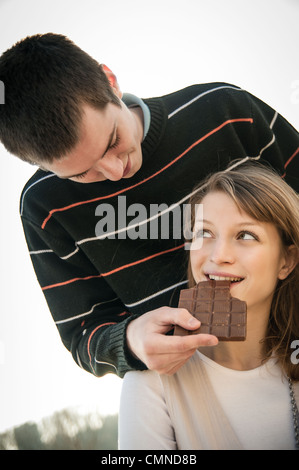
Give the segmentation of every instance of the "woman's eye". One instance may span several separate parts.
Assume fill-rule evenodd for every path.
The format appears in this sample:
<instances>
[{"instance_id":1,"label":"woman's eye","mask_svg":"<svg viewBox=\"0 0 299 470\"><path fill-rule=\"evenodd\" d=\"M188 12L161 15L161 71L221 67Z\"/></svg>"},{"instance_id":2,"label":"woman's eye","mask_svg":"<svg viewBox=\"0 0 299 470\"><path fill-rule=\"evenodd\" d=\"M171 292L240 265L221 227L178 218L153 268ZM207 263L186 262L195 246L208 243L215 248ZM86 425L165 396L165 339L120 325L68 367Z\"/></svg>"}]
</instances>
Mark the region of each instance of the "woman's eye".
<instances>
[{"instance_id":1,"label":"woman's eye","mask_svg":"<svg viewBox=\"0 0 299 470\"><path fill-rule=\"evenodd\" d=\"M258 237L254 234L250 232L245 231L241 232L238 236L238 239L245 240L258 240Z\"/></svg>"},{"instance_id":2,"label":"woman's eye","mask_svg":"<svg viewBox=\"0 0 299 470\"><path fill-rule=\"evenodd\" d=\"M195 234L195 238L211 238L212 235L211 234L208 230L202 229L200 230L198 230Z\"/></svg>"}]
</instances>

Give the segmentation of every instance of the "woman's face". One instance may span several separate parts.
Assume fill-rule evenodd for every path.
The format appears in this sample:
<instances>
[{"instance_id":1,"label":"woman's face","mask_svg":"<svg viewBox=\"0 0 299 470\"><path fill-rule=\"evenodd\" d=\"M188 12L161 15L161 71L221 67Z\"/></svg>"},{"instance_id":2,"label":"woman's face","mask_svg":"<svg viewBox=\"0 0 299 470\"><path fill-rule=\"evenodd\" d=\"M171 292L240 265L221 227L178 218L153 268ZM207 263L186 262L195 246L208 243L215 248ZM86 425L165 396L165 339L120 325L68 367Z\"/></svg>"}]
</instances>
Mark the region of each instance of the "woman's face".
<instances>
[{"instance_id":1,"label":"woman's face","mask_svg":"<svg viewBox=\"0 0 299 470\"><path fill-rule=\"evenodd\" d=\"M247 302L248 311L252 309L256 311L269 313L273 295L278 279L284 279L287 275L285 267L286 262L281 240L277 228L272 224L258 221L239 209L231 198L221 191L208 193L203 199L203 220L196 220L194 231L194 240L191 246L190 258L192 273L196 283L210 279L221 280L230 280L231 295Z\"/></svg>"}]
</instances>

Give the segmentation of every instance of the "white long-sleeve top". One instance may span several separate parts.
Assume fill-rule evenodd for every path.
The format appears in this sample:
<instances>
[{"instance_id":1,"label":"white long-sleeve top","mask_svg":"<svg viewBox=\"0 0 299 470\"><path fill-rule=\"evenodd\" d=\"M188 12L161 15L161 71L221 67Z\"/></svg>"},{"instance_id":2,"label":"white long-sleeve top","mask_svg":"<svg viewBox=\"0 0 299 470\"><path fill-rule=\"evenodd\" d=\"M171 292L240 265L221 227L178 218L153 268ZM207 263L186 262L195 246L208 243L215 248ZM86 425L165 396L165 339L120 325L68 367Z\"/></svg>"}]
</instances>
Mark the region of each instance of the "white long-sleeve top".
<instances>
[{"instance_id":1,"label":"white long-sleeve top","mask_svg":"<svg viewBox=\"0 0 299 470\"><path fill-rule=\"evenodd\" d=\"M295 449L295 444L292 409L288 383L274 359L255 369L246 371L238 371L221 366L197 351L193 357L173 376L163 376L151 371L135 371L127 373L124 377L119 416L119 446L120 450L135 449L149 449L153 450L176 449L192 450L205 449L252 449L274 450Z\"/></svg>"}]
</instances>

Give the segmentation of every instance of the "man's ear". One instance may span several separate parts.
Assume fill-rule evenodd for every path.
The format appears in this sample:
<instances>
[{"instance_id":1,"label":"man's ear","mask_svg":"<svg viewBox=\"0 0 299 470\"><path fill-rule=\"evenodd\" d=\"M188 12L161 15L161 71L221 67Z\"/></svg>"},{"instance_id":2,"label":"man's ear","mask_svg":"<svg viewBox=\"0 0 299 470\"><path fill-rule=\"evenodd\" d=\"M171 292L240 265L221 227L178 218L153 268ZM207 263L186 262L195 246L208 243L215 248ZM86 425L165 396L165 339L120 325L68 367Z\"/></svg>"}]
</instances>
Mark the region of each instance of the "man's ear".
<instances>
[{"instance_id":1,"label":"man's ear","mask_svg":"<svg viewBox=\"0 0 299 470\"><path fill-rule=\"evenodd\" d=\"M111 86L113 90L116 95L120 100L122 97L122 93L119 86L117 79L115 75L105 64L101 64L101 66L105 74L108 79Z\"/></svg>"},{"instance_id":2,"label":"man's ear","mask_svg":"<svg viewBox=\"0 0 299 470\"><path fill-rule=\"evenodd\" d=\"M287 276L291 273L298 263L299 261L299 255L298 250L295 245L291 245L287 248L283 266L281 268L278 274L278 279L282 280L287 278Z\"/></svg>"}]
</instances>

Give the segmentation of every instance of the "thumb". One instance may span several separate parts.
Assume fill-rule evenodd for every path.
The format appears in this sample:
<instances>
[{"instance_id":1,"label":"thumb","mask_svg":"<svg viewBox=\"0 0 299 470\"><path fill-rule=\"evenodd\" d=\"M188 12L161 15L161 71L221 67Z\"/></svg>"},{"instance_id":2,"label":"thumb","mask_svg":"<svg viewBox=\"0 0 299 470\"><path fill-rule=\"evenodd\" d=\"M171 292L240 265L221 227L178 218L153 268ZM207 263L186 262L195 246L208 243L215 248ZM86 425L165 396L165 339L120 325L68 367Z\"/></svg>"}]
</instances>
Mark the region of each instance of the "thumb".
<instances>
[{"instance_id":1,"label":"thumb","mask_svg":"<svg viewBox=\"0 0 299 470\"><path fill-rule=\"evenodd\" d=\"M201 322L192 315L191 315L189 311L185 309L182 309L182 313L181 314L178 318L178 320L175 326L175 329L174 334L184 335L188 335L188 330L192 330L190 331L196 330L200 328Z\"/></svg>"}]
</instances>

